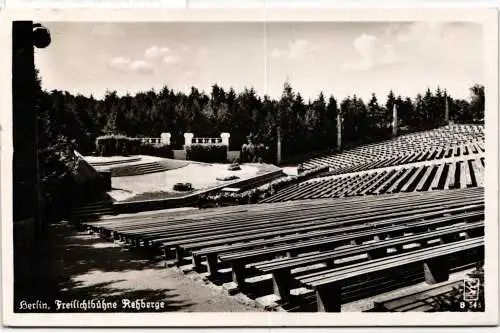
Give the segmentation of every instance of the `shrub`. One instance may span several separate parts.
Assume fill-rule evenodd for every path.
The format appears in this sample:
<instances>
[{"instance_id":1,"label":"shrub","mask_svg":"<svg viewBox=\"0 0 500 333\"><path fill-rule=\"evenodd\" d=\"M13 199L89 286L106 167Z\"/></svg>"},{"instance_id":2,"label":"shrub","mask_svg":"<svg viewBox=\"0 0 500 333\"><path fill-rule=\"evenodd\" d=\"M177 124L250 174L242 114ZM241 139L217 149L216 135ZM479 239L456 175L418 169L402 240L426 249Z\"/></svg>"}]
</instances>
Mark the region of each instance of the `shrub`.
<instances>
[{"instance_id":1,"label":"shrub","mask_svg":"<svg viewBox=\"0 0 500 333\"><path fill-rule=\"evenodd\" d=\"M228 181L233 180L241 178L235 175L231 175L229 176L217 177L216 180L223 181Z\"/></svg>"},{"instance_id":2,"label":"shrub","mask_svg":"<svg viewBox=\"0 0 500 333\"><path fill-rule=\"evenodd\" d=\"M269 148L263 144L255 144L250 142L242 145L241 152L241 162L257 162L261 163L269 160Z\"/></svg>"},{"instance_id":3,"label":"shrub","mask_svg":"<svg viewBox=\"0 0 500 333\"><path fill-rule=\"evenodd\" d=\"M106 136L101 136L96 139L96 150L98 155L103 156L110 156L121 155L125 156L140 153L141 147L141 140L138 138L131 138L121 135L104 135Z\"/></svg>"},{"instance_id":4,"label":"shrub","mask_svg":"<svg viewBox=\"0 0 500 333\"><path fill-rule=\"evenodd\" d=\"M132 138L121 135L104 135L106 136L101 136L96 139L96 151L98 156L112 156L119 155L123 156L141 154L169 158L173 158L173 153L170 146L161 144L153 144L142 143L141 138Z\"/></svg>"},{"instance_id":5,"label":"shrub","mask_svg":"<svg viewBox=\"0 0 500 333\"><path fill-rule=\"evenodd\" d=\"M227 162L227 152L228 146L219 144L204 145L200 144L193 144L185 147L186 153L186 159L191 160L203 162L217 162L222 163Z\"/></svg>"},{"instance_id":6,"label":"shrub","mask_svg":"<svg viewBox=\"0 0 500 333\"><path fill-rule=\"evenodd\" d=\"M173 151L169 145L159 144L142 144L140 154L154 156L165 158L173 158Z\"/></svg>"},{"instance_id":7,"label":"shrub","mask_svg":"<svg viewBox=\"0 0 500 333\"><path fill-rule=\"evenodd\" d=\"M226 193L228 192L214 194L210 195L211 194L200 196L200 207L207 204L223 205L228 204L247 204L255 203L268 197L287 186L313 178L319 174L329 170L329 167L320 167L305 171L297 176L287 176L277 179L253 189L239 193Z\"/></svg>"},{"instance_id":8,"label":"shrub","mask_svg":"<svg viewBox=\"0 0 500 333\"><path fill-rule=\"evenodd\" d=\"M189 191L193 190L192 185L191 183L177 183L173 185L173 190L178 191Z\"/></svg>"}]
</instances>

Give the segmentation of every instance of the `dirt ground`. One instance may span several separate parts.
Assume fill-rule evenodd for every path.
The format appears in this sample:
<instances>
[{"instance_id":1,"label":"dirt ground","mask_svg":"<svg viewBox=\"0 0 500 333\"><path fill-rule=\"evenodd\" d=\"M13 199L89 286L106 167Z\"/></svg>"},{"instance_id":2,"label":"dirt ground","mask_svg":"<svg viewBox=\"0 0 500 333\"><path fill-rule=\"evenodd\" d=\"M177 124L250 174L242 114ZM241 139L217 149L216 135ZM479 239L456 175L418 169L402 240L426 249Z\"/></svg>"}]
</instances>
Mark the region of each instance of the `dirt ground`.
<instances>
[{"instance_id":1,"label":"dirt ground","mask_svg":"<svg viewBox=\"0 0 500 333\"><path fill-rule=\"evenodd\" d=\"M165 311L202 312L235 312L264 311L251 300L242 295L231 296L221 287L205 283L198 274L186 275L176 268L165 268L165 264L162 260L153 261L144 254L128 251L113 243L105 241L94 235L78 231L68 223L62 222L50 227L47 243L36 262L31 267L31 272L38 272L37 283L27 280L24 284L20 280L17 286L17 299L41 299L53 304L56 298L64 301L93 299L97 300L114 301L143 299L149 302L165 302Z\"/></svg>"}]
</instances>

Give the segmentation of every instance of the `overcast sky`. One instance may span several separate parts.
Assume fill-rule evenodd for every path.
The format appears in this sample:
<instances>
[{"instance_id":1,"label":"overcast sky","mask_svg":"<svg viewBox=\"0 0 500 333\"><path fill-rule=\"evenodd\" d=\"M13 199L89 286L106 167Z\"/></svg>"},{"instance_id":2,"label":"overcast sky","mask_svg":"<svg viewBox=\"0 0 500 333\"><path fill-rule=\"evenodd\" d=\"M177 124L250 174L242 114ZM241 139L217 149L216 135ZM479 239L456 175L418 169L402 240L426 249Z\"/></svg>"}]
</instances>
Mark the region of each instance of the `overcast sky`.
<instances>
[{"instance_id":1,"label":"overcast sky","mask_svg":"<svg viewBox=\"0 0 500 333\"><path fill-rule=\"evenodd\" d=\"M338 99L355 94L367 99L374 91L383 101L391 88L397 94L414 96L430 87L434 89L439 85L455 96L469 98L468 88L475 83L483 83L484 63L481 25L471 23L431 23L423 22L401 23L338 22L334 23L269 23L264 27L262 23L90 23L49 22L44 24L51 30L52 44L48 48L36 51L36 62L41 74L43 87L48 90L57 89L88 95L92 94L97 98L102 97L106 90L116 90L119 94L134 93L154 88L158 90L165 85L176 90L187 91L192 85L208 92L215 82L227 89L231 86L240 91L245 87L253 87L260 95L267 94L276 97L280 94L287 77L295 91L299 91L306 99L315 97L322 91L327 95L334 94Z\"/></svg>"}]
</instances>

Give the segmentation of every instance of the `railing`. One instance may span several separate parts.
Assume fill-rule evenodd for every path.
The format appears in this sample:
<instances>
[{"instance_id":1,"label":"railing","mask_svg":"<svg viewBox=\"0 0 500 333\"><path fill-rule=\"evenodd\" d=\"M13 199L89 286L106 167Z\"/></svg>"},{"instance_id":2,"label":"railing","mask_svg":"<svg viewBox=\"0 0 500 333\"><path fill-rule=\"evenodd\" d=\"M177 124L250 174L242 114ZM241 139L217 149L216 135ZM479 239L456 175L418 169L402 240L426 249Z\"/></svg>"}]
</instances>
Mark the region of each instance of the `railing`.
<instances>
[{"instance_id":1,"label":"railing","mask_svg":"<svg viewBox=\"0 0 500 333\"><path fill-rule=\"evenodd\" d=\"M222 144L222 138L193 138L192 140L192 144Z\"/></svg>"},{"instance_id":2,"label":"railing","mask_svg":"<svg viewBox=\"0 0 500 333\"><path fill-rule=\"evenodd\" d=\"M160 144L161 142L161 138L141 138L141 142L143 143L152 144Z\"/></svg>"}]
</instances>

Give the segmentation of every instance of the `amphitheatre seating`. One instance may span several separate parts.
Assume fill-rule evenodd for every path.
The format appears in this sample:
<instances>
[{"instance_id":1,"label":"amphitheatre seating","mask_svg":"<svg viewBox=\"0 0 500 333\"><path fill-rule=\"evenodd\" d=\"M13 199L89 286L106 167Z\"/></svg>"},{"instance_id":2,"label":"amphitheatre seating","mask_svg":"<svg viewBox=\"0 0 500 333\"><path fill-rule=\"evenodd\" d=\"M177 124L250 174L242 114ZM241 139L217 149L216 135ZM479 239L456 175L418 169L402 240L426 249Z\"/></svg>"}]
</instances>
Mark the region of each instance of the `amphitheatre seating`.
<instances>
[{"instance_id":1,"label":"amphitheatre seating","mask_svg":"<svg viewBox=\"0 0 500 333\"><path fill-rule=\"evenodd\" d=\"M311 159L303 163L305 170L327 165L331 168L331 174L340 174L377 168L445 158L466 156L484 153L484 126L474 125L451 125L432 130L402 135L392 139L351 149L340 153Z\"/></svg>"},{"instance_id":2,"label":"amphitheatre seating","mask_svg":"<svg viewBox=\"0 0 500 333\"><path fill-rule=\"evenodd\" d=\"M254 259L272 258L283 254L287 255L306 251L310 249L326 249L342 245L357 243L386 235L397 235L403 232L424 230L459 223L460 221L481 219L483 215L481 207L472 205L466 208L471 212L460 214L465 207L451 208L440 210L433 208L424 209L425 213L410 216L402 212L380 216L384 221L372 222L376 217L365 217L367 223L362 223L362 218L346 220L344 226L335 224L322 225L323 229L309 228L299 234L283 234L278 238L266 238L242 242L238 241L229 245L217 245L199 248L199 243L184 244L182 249L191 251L193 264L198 270L201 262L201 257L206 256L210 271L215 272L217 268L216 263L217 256L223 262L248 262ZM443 217L430 220L432 216L439 216L443 214L455 214L450 217ZM426 218L425 222L415 220Z\"/></svg>"},{"instance_id":3,"label":"amphitheatre seating","mask_svg":"<svg viewBox=\"0 0 500 333\"><path fill-rule=\"evenodd\" d=\"M273 256L282 253L289 254L306 250L310 248L328 248L339 244L343 245L378 237L382 234L388 235L401 233L406 230L425 230L429 228L441 227L464 220L472 220L482 218L481 206L467 206L469 212L462 214L464 207L450 208L439 210L432 208L424 209L425 213L420 213L412 218L401 212L397 212L393 214L386 214L380 218L388 218L375 224L368 222L375 218L366 217L368 223L361 223L348 226L334 226L328 229L313 230L281 237L277 239L273 238L244 242L238 242L228 245L204 247L199 250L192 250L193 262L195 267L201 256L213 256L218 255L221 261L229 261L233 259L243 259L263 257L267 255ZM444 214L455 214L452 216L428 220L428 218ZM347 220L345 224L358 222L362 219ZM196 244L188 245L183 246L187 249L195 248ZM424 222L410 221L427 218ZM394 223L403 223L395 227Z\"/></svg>"},{"instance_id":4,"label":"amphitheatre seating","mask_svg":"<svg viewBox=\"0 0 500 333\"><path fill-rule=\"evenodd\" d=\"M458 254L474 253L479 258L484 250L484 240L482 236L469 239L435 246L395 255L386 258L374 259L368 262L363 262L341 267L324 270L319 272L303 274L296 277L300 285L306 286L315 290L318 308L318 311L335 312L339 312L343 301L343 295L345 291L344 285L356 286L356 288L362 288L355 284L356 278L362 277L365 285L369 283L367 277L371 275L390 274L394 270L403 268L407 266L418 264L422 265L425 277L425 281L430 284L442 282L447 280L449 276L450 264L449 257ZM369 288L376 288L377 284L372 284Z\"/></svg>"},{"instance_id":5,"label":"amphitheatre seating","mask_svg":"<svg viewBox=\"0 0 500 333\"><path fill-rule=\"evenodd\" d=\"M481 235L484 231L484 225L483 221L445 227L438 222L448 222L457 217L444 217L423 222L417 222L395 227L375 228L367 232L360 232L334 238L318 245L326 245L326 248L335 248L349 244L348 248L329 250L318 253L307 254L297 257L297 253L304 252L304 245L298 247L288 246L287 258L277 259L254 265L254 268L266 274L286 271L290 274L291 269L320 263L324 263L361 254L368 254L368 259L387 254L387 249L395 247L402 250L404 245L419 243L423 247L428 246L427 241L440 238L444 241L458 238L461 233L466 233L470 238L470 235ZM232 253L221 258L222 261L230 261L234 264L249 256L244 253ZM268 249L262 249L260 256L271 253ZM380 240L374 243L362 244L373 239ZM464 214L464 217L472 216L474 214ZM320 249L317 245L310 249ZM431 230L438 227L441 229ZM410 235L404 234L413 233Z\"/></svg>"},{"instance_id":6,"label":"amphitheatre seating","mask_svg":"<svg viewBox=\"0 0 500 333\"><path fill-rule=\"evenodd\" d=\"M141 157L124 157L120 159L115 159L107 161L90 161L89 164L94 167L103 167L112 165L128 163L135 162L139 162L141 159Z\"/></svg>"},{"instance_id":7,"label":"amphitheatre seating","mask_svg":"<svg viewBox=\"0 0 500 333\"><path fill-rule=\"evenodd\" d=\"M466 145L451 147L440 147L422 151L416 151L396 156L386 159L378 159L365 163L335 169L322 175L335 175L356 172L399 165L449 158L459 158L465 156L473 156L479 154L484 153L484 147L478 143L471 143Z\"/></svg>"},{"instance_id":8,"label":"amphitheatre seating","mask_svg":"<svg viewBox=\"0 0 500 333\"><path fill-rule=\"evenodd\" d=\"M288 258L278 259L272 261L254 265L253 268L265 274L272 273L275 281L287 275L291 279L291 270L296 268L303 267L320 263L329 263L333 264L335 260L345 258L351 257L362 254L367 254L371 259L387 255L387 249L396 248L402 251L404 245L415 243L419 243L423 247L429 246L427 240L441 239L444 241L451 239L458 238L461 233L466 233L469 235L481 235L484 231L484 224L481 220L480 222L471 223L458 226L452 226L428 232L422 232L407 236L393 237L398 232L402 234L415 231L417 227L422 228L423 223L415 223L414 227L405 226L405 228L400 227L375 229L370 233L359 233L331 239L323 244L329 247L333 247L345 244L346 240L351 241L352 245L359 244L362 245L352 246L342 249L338 249L305 255L297 257L298 247L289 246L287 254ZM245 264L244 259L248 260L249 256L244 257L244 254L234 253L221 258L222 261L232 261L233 275L234 282L239 284L244 284L245 274L244 276ZM276 281L278 296L282 299L288 298L290 289L279 289L280 282ZM376 237L381 240L384 235L392 235L389 239L367 244L362 244L363 240L369 241ZM253 260L256 256L260 256L259 260L271 252L264 248L261 253L253 254ZM432 219L427 227L432 229ZM304 249L303 245L300 250Z\"/></svg>"},{"instance_id":9,"label":"amphitheatre seating","mask_svg":"<svg viewBox=\"0 0 500 333\"><path fill-rule=\"evenodd\" d=\"M119 166L115 166L108 169L112 172L111 173L112 177L116 177L131 176L140 175L159 172L167 171L169 168L165 165L155 161L151 162L141 163Z\"/></svg>"},{"instance_id":10,"label":"amphitheatre seating","mask_svg":"<svg viewBox=\"0 0 500 333\"><path fill-rule=\"evenodd\" d=\"M115 213L112 207L112 203L111 199L107 198L103 198L103 199L85 203L73 208L70 213L71 219L74 220L83 220L102 215L106 214L107 215L111 215Z\"/></svg>"},{"instance_id":11,"label":"amphitheatre seating","mask_svg":"<svg viewBox=\"0 0 500 333\"><path fill-rule=\"evenodd\" d=\"M460 279L459 281L453 281L438 285L429 287L424 290L407 295L394 298L382 301L374 300L374 307L372 312L432 312L436 310L437 304L437 299L444 298L453 294L454 290L459 290L463 283Z\"/></svg>"},{"instance_id":12,"label":"amphitheatre seating","mask_svg":"<svg viewBox=\"0 0 500 333\"><path fill-rule=\"evenodd\" d=\"M195 270L203 270L205 265L212 278L216 280L221 277L220 269L228 265L232 267L233 280L244 287L246 277L271 271L275 267L295 267L361 253L372 253L380 248L397 247L436 238L442 238L445 242L454 241L466 231L469 238L482 234L482 222L484 218L484 190L479 188L453 190L388 194L363 198L349 197L341 199L326 199L228 207L215 209L149 213L110 217L99 221L85 222L94 230L123 241L135 247L142 246L159 252L163 249L165 255L171 258L174 254L178 264L183 265L189 257ZM338 249L349 244L358 244L356 248ZM291 258L278 259L284 255Z\"/></svg>"},{"instance_id":13,"label":"amphitheatre seating","mask_svg":"<svg viewBox=\"0 0 500 333\"><path fill-rule=\"evenodd\" d=\"M213 209L191 212L177 212L171 216L163 214L151 214L146 217L113 218L100 221L87 222L93 229L102 232L108 231L117 237L125 239L139 239L143 242L174 247L181 245L187 249L209 247L230 242L234 243L254 239L272 238L279 235L300 233L320 230L379 219L409 215L429 213L434 209L439 210L461 207L481 207L484 201L482 188L475 188L453 191L440 191L430 192L425 195L418 193L379 196L361 200L355 197L338 200L331 199L291 204L286 203L263 205L250 205L242 207L235 206L230 209ZM305 209L309 212L303 215Z\"/></svg>"},{"instance_id":14,"label":"amphitheatre seating","mask_svg":"<svg viewBox=\"0 0 500 333\"><path fill-rule=\"evenodd\" d=\"M326 177L317 178L290 186L261 201L262 203L321 198L336 198L351 196L419 191L426 191L461 188L478 187L484 187L484 156L475 159L455 160L438 164L424 164L404 166Z\"/></svg>"},{"instance_id":15,"label":"amphitheatre seating","mask_svg":"<svg viewBox=\"0 0 500 333\"><path fill-rule=\"evenodd\" d=\"M432 284L446 281L451 270L460 269L483 257L484 215L484 135L482 126L452 125L435 130L405 135L384 143L364 146L344 153L311 160L310 168L325 165L330 166L330 173L286 187L258 204L199 210L180 210L119 215L82 223L90 229L132 248L143 248L154 254L162 254L166 260L179 266L189 266L200 273L207 270L209 278L218 283L230 280L243 292L250 292L257 284L255 276L272 279L272 288L268 285L264 292L274 293L284 302L295 303L294 289L300 288L315 296L319 311L339 311L343 303L391 290L424 280ZM432 311L418 302L425 296L423 292L410 298L376 306L389 311L405 311L409 309ZM134 164L117 166L119 175L141 172L149 172L149 168L129 170ZM434 288L427 295L439 294L443 289Z\"/></svg>"},{"instance_id":16,"label":"amphitheatre seating","mask_svg":"<svg viewBox=\"0 0 500 333\"><path fill-rule=\"evenodd\" d=\"M331 226L338 226L339 222L345 225L351 220L355 223L374 217L382 215L381 213L387 210L387 203L369 208L369 202L366 206L361 204L355 209L351 206L342 207L338 205L335 211L331 212L332 206L311 212L304 216L303 212L295 211L289 214L283 212L279 214L273 213L262 216L254 215L246 219L237 217L223 221L217 224L213 223L201 227L196 226L191 234L186 232L187 227L175 228L148 230L147 234L140 236L144 240L154 239L155 242L162 242L164 246L176 246L180 243L186 248L192 249L196 247L211 246L223 242L248 240L313 230L325 229ZM411 206L407 202L391 205L395 216L402 209L409 210ZM431 203L425 200L421 200L419 209L435 205L435 202ZM479 204L481 199L469 201L472 205ZM446 207L446 202L441 203ZM457 204L452 202L452 206Z\"/></svg>"}]
</instances>

